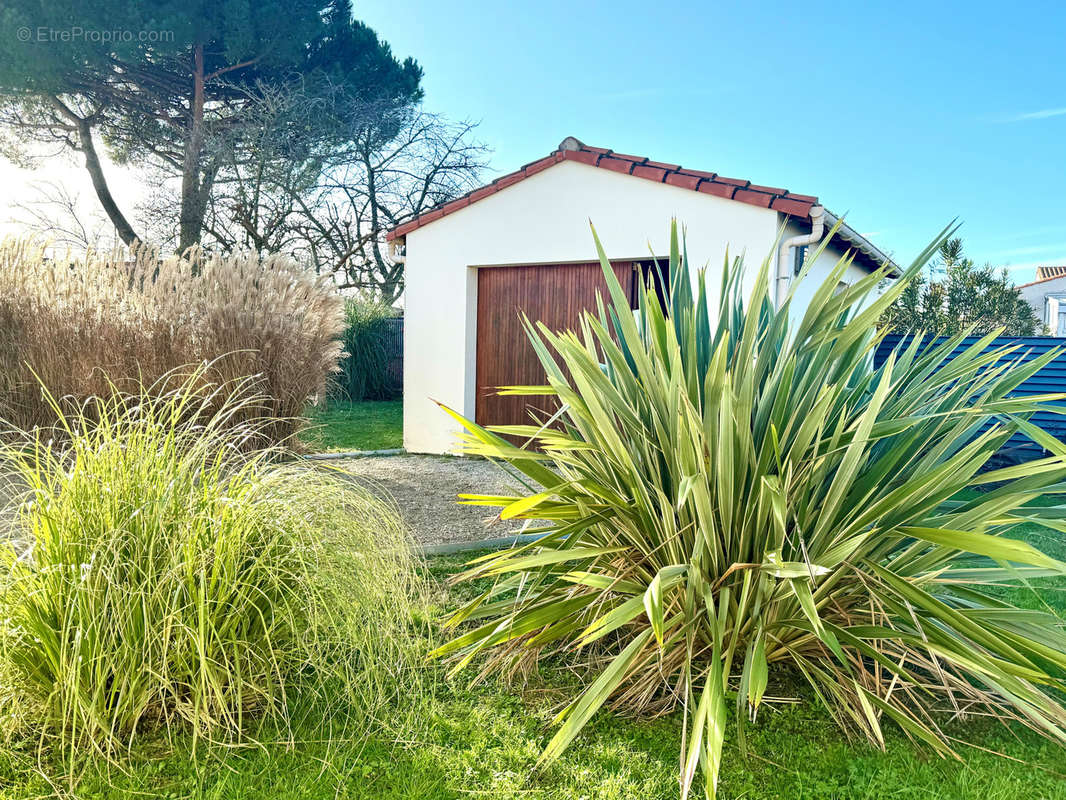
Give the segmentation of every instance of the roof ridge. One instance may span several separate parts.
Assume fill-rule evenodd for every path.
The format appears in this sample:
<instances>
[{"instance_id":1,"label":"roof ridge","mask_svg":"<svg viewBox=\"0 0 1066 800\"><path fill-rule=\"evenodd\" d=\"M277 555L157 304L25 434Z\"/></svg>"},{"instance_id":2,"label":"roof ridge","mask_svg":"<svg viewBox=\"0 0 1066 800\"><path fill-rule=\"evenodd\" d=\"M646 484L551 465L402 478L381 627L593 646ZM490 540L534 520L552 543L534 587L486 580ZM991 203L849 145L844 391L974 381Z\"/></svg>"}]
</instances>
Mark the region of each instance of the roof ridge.
<instances>
[{"instance_id":1,"label":"roof ridge","mask_svg":"<svg viewBox=\"0 0 1066 800\"><path fill-rule=\"evenodd\" d=\"M573 161L617 172L770 209L803 219L810 219L810 209L819 203L817 196L796 194L780 188L753 184L748 180L724 177L717 173L687 168L675 164L653 161L645 157L618 153L610 149L591 146L572 136L567 136L551 154L524 165L515 171L496 178L492 182L421 214L389 231L387 239L394 239L518 182L562 161Z\"/></svg>"}]
</instances>

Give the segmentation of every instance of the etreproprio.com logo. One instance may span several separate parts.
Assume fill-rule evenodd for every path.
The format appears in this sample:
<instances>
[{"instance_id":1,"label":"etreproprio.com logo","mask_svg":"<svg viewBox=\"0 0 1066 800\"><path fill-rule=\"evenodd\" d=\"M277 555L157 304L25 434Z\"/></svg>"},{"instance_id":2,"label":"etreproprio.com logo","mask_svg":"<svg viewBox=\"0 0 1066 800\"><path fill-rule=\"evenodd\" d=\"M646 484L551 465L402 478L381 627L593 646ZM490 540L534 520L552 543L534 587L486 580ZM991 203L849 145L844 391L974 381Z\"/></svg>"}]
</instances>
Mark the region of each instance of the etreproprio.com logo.
<instances>
[{"instance_id":1,"label":"etreproprio.com logo","mask_svg":"<svg viewBox=\"0 0 1066 800\"><path fill-rule=\"evenodd\" d=\"M16 36L20 42L33 43L73 43L78 42L101 43L120 42L118 43L139 42L153 43L160 42L171 42L175 39L173 31L116 29L96 29L73 26L66 28L56 28L44 26L33 28L24 26L17 29Z\"/></svg>"}]
</instances>

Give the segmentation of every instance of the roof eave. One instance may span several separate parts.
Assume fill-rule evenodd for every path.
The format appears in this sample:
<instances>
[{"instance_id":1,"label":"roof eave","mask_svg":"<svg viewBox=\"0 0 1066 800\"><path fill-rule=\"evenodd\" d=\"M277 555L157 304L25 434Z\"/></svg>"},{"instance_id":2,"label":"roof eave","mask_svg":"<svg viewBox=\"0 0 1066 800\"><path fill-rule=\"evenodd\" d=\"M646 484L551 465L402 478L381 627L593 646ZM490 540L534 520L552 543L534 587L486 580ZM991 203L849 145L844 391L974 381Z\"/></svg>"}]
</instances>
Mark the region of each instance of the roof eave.
<instances>
[{"instance_id":1,"label":"roof eave","mask_svg":"<svg viewBox=\"0 0 1066 800\"><path fill-rule=\"evenodd\" d=\"M1061 275L1055 275L1042 278L1022 284L1016 285L1015 288L1019 289L1058 280L1066 279L1066 274Z\"/></svg>"},{"instance_id":2,"label":"roof eave","mask_svg":"<svg viewBox=\"0 0 1066 800\"><path fill-rule=\"evenodd\" d=\"M892 259L875 245L852 228L838 216L825 209L825 223L831 228L839 223L840 225L836 235L848 243L865 262L875 268L887 267L891 278L897 278L902 275L902 271Z\"/></svg>"}]
</instances>

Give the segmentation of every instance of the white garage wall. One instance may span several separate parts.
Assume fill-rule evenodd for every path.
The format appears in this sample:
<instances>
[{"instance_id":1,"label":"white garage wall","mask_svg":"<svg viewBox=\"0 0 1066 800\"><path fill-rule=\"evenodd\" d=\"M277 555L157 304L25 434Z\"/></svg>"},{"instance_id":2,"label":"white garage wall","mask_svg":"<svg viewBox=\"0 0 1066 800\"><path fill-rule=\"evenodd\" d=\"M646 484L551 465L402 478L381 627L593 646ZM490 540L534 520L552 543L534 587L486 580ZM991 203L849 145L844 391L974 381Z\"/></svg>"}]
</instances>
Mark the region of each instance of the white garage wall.
<instances>
[{"instance_id":1,"label":"white garage wall","mask_svg":"<svg viewBox=\"0 0 1066 800\"><path fill-rule=\"evenodd\" d=\"M801 316L818 288L848 250L847 243L831 240L812 267L809 273L797 286L791 317ZM853 264L848 267L843 280L850 285L860 278L870 273L866 270ZM783 238L789 238L796 235L810 233L810 227L803 228L790 219L786 224ZM811 245L809 250L812 255L819 245ZM831 227L827 226L825 235L828 236Z\"/></svg>"},{"instance_id":2,"label":"white garage wall","mask_svg":"<svg viewBox=\"0 0 1066 800\"><path fill-rule=\"evenodd\" d=\"M519 264L597 261L589 224L591 219L611 260L647 258L650 249L657 257L668 254L670 219L675 218L686 227L691 267L709 266L712 287L716 287L728 246L730 256L745 255L752 268L763 262L776 241L781 220L777 212L566 160L406 235L404 391L404 445L410 452L443 453L455 451L455 437L461 428L433 403L438 400L470 418L474 417L477 289L476 269ZM754 281L755 269L749 269L745 284Z\"/></svg>"}]
</instances>

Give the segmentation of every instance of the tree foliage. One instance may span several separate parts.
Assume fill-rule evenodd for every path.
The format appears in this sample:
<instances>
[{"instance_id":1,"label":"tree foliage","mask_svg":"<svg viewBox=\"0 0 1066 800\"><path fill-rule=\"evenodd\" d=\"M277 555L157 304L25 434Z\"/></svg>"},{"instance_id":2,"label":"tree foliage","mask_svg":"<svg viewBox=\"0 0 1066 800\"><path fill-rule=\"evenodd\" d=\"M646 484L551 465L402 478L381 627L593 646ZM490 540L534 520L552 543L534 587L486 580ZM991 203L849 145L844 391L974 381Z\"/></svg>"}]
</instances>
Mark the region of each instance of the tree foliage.
<instances>
[{"instance_id":1,"label":"tree foliage","mask_svg":"<svg viewBox=\"0 0 1066 800\"><path fill-rule=\"evenodd\" d=\"M899 298L882 316L881 323L900 332L924 332L947 336L972 328L974 333L988 333L1002 328L1006 335L1029 336L1039 333L1039 322L1004 270L997 271L989 265L977 266L972 259L964 257L962 240L956 237L942 242L932 275L937 277L916 276L905 288Z\"/></svg>"},{"instance_id":2,"label":"tree foliage","mask_svg":"<svg viewBox=\"0 0 1066 800\"><path fill-rule=\"evenodd\" d=\"M403 264L392 257L384 237L387 230L477 187L487 162L487 148L474 137L476 125L468 122L453 122L419 108L383 109L377 117L388 122L368 127L357 117L350 117L334 138L322 140L297 161L289 157L288 120L302 120L314 127L338 122L333 104L340 100L299 91L282 90L265 95L255 110L254 146L226 151L205 214L203 244L219 250L253 249L261 253L285 252L321 273L332 274L340 287L357 289L365 297L391 306L403 291ZM165 185L140 208L157 232L173 231L174 195Z\"/></svg>"},{"instance_id":3,"label":"tree foliage","mask_svg":"<svg viewBox=\"0 0 1066 800\"><path fill-rule=\"evenodd\" d=\"M475 126L468 122L451 122L438 115L417 111L405 118L397 133L389 139L372 130L355 131L346 146L325 156L326 165L317 182L303 189L299 183L285 187L295 204L294 223L311 262L320 270L333 272L342 286L358 289L362 294L386 304L394 303L403 290L403 265L392 258L384 238L387 231L478 186L487 162L488 149L473 137Z\"/></svg>"},{"instance_id":4,"label":"tree foliage","mask_svg":"<svg viewBox=\"0 0 1066 800\"><path fill-rule=\"evenodd\" d=\"M0 50L0 113L6 129L5 151L26 158L28 142L57 142L82 154L101 204L127 245L140 239L108 188L95 142L102 138L114 160L121 164L151 164L180 180L179 248L199 242L212 191L228 159L255 146L261 117L253 113L265 96L283 89L297 89L308 96L327 98L331 119L284 118L285 158L299 163L324 143L357 127L366 129L389 124L390 111L406 108L420 98L421 68L411 59L400 62L370 28L353 19L350 0L330 0L324 10L322 0L266 0L254 4L233 0L150 0L146 2L88 3L66 0L44 4L33 0L9 0L0 11L0 26L14 33Z\"/></svg>"}]
</instances>

